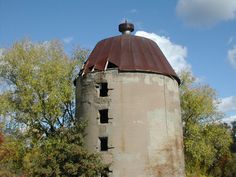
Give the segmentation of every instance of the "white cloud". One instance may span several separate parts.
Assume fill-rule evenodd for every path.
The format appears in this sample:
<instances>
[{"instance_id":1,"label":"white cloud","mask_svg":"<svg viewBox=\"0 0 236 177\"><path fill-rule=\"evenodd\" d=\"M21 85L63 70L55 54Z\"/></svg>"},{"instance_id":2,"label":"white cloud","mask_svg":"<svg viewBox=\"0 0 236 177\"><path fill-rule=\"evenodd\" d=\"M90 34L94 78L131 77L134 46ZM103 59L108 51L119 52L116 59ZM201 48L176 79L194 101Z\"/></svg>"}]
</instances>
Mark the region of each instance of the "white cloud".
<instances>
[{"instance_id":1,"label":"white cloud","mask_svg":"<svg viewBox=\"0 0 236 177\"><path fill-rule=\"evenodd\" d=\"M236 111L236 96L232 96L224 98L221 99L221 103L219 105L219 110L223 112L234 111Z\"/></svg>"},{"instance_id":2,"label":"white cloud","mask_svg":"<svg viewBox=\"0 0 236 177\"><path fill-rule=\"evenodd\" d=\"M227 118L222 119L222 121L229 124L234 121L236 121L236 115L232 115L234 116L225 117Z\"/></svg>"},{"instance_id":3,"label":"white cloud","mask_svg":"<svg viewBox=\"0 0 236 177\"><path fill-rule=\"evenodd\" d=\"M178 2L176 8L177 14L186 22L190 25L195 26L210 26L222 21L232 20L236 18L236 0L178 0Z\"/></svg>"},{"instance_id":4,"label":"white cloud","mask_svg":"<svg viewBox=\"0 0 236 177\"><path fill-rule=\"evenodd\" d=\"M235 45L232 49L228 50L228 58L232 66L236 68L236 47Z\"/></svg>"},{"instance_id":5,"label":"white cloud","mask_svg":"<svg viewBox=\"0 0 236 177\"><path fill-rule=\"evenodd\" d=\"M218 105L218 109L223 112L228 114L232 114L231 115L226 117L222 119L222 121L229 124L234 121L236 121L236 114L235 116L236 108L236 96L229 96L231 97L226 97L221 99L221 103Z\"/></svg>"},{"instance_id":6,"label":"white cloud","mask_svg":"<svg viewBox=\"0 0 236 177\"><path fill-rule=\"evenodd\" d=\"M143 31L137 31L135 34L135 35L145 37L150 39L157 43L161 50L164 54L176 72L178 72L182 70L186 70L186 69L190 71L191 69L191 65L186 61L187 53L187 48L184 46L179 45L172 42L169 38L164 36L160 36L154 33L150 33Z\"/></svg>"},{"instance_id":7,"label":"white cloud","mask_svg":"<svg viewBox=\"0 0 236 177\"><path fill-rule=\"evenodd\" d=\"M62 41L66 44L68 44L72 42L74 38L70 36L70 37L63 38Z\"/></svg>"}]
</instances>

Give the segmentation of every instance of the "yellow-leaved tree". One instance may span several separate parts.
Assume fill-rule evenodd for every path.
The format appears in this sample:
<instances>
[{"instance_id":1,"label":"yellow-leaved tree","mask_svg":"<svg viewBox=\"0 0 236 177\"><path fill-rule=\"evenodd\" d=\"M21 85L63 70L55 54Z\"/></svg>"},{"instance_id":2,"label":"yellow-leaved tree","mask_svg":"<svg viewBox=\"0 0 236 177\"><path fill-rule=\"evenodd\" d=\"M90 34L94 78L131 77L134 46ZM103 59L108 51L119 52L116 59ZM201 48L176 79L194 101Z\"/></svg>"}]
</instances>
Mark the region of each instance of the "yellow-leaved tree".
<instances>
[{"instance_id":1,"label":"yellow-leaved tree","mask_svg":"<svg viewBox=\"0 0 236 177\"><path fill-rule=\"evenodd\" d=\"M75 118L75 96L73 82L75 76L81 63L88 51L80 49L75 51L73 57L69 57L64 51L62 44L57 41L52 41L45 43L34 43L28 40L23 40L13 44L13 46L5 50L0 60L0 76L3 81L7 83L8 88L1 91L0 98L0 111L1 121L3 125L2 131L4 134L4 140L0 147L0 172L7 174L16 175L51 177L69 176L73 177L82 176L94 177L103 171L105 167L101 162L101 158L97 155L88 153L84 147L83 139L85 123Z\"/></svg>"},{"instance_id":2,"label":"yellow-leaved tree","mask_svg":"<svg viewBox=\"0 0 236 177\"><path fill-rule=\"evenodd\" d=\"M179 75L182 81L180 88L181 101L182 117L184 125L184 140L185 158L186 172L188 177L204 176L213 177L218 177L225 176L226 170L226 164L229 162L231 154L230 151L230 146L232 142L232 138L230 134L230 130L226 124L218 122L221 118L222 120L223 114L217 110L217 106L219 103L215 90L208 86L208 85L196 83L194 77L188 72L183 72Z\"/></svg>"}]
</instances>

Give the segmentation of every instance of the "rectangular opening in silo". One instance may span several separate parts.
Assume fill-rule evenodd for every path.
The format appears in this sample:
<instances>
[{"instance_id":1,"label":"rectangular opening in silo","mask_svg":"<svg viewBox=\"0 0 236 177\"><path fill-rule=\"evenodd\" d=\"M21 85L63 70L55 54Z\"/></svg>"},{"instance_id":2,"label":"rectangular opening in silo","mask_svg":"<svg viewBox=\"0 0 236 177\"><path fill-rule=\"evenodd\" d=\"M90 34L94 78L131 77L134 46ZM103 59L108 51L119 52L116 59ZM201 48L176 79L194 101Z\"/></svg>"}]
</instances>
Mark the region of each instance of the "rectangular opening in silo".
<instances>
[{"instance_id":1,"label":"rectangular opening in silo","mask_svg":"<svg viewBox=\"0 0 236 177\"><path fill-rule=\"evenodd\" d=\"M103 173L102 172L101 177L109 177L107 173Z\"/></svg>"},{"instance_id":2,"label":"rectangular opening in silo","mask_svg":"<svg viewBox=\"0 0 236 177\"><path fill-rule=\"evenodd\" d=\"M108 117L108 109L102 109L104 110L99 110L100 118L100 123L103 124L108 123L109 118Z\"/></svg>"},{"instance_id":3,"label":"rectangular opening in silo","mask_svg":"<svg viewBox=\"0 0 236 177\"><path fill-rule=\"evenodd\" d=\"M100 95L101 97L105 97L108 96L108 83L104 82L105 83L100 83Z\"/></svg>"},{"instance_id":4,"label":"rectangular opening in silo","mask_svg":"<svg viewBox=\"0 0 236 177\"><path fill-rule=\"evenodd\" d=\"M100 143L100 151L108 151L108 137L99 137Z\"/></svg>"},{"instance_id":5,"label":"rectangular opening in silo","mask_svg":"<svg viewBox=\"0 0 236 177\"><path fill-rule=\"evenodd\" d=\"M109 62L108 63L107 68L118 68L118 66L113 63Z\"/></svg>"},{"instance_id":6,"label":"rectangular opening in silo","mask_svg":"<svg viewBox=\"0 0 236 177\"><path fill-rule=\"evenodd\" d=\"M101 177L109 177L109 173L113 173L112 172L109 168L108 166L107 169L106 167L102 173L101 172Z\"/></svg>"}]
</instances>

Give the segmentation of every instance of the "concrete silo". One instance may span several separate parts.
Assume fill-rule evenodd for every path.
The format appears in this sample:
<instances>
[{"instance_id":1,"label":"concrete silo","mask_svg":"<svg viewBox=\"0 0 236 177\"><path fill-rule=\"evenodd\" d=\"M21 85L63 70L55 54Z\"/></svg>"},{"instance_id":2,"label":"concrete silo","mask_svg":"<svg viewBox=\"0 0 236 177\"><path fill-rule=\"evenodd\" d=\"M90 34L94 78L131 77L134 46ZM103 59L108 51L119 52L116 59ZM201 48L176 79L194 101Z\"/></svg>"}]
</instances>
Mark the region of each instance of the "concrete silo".
<instances>
[{"instance_id":1,"label":"concrete silo","mask_svg":"<svg viewBox=\"0 0 236 177\"><path fill-rule=\"evenodd\" d=\"M119 31L123 33L118 36L105 39L99 42L93 50L76 80L77 112L77 118L88 120L87 134L86 139L86 146L90 152L100 152L106 163L111 163L108 176L117 177L184 177L184 165L182 127L180 108L179 92L178 88L180 80L155 42L146 38L132 35L131 33L134 29L133 24L125 23L119 24Z\"/></svg>"}]
</instances>

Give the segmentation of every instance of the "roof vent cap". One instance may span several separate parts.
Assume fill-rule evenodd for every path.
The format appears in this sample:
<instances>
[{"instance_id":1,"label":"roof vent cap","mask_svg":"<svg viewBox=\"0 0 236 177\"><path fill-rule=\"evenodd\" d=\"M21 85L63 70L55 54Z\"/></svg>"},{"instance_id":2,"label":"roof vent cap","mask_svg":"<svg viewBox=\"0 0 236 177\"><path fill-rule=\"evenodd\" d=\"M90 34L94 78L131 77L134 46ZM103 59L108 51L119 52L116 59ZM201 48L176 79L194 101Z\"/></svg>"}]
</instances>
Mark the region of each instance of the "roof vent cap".
<instances>
[{"instance_id":1,"label":"roof vent cap","mask_svg":"<svg viewBox=\"0 0 236 177\"><path fill-rule=\"evenodd\" d=\"M132 23L128 23L127 20L125 22L120 24L119 27L119 31L123 34L132 34L130 33L134 31L134 25Z\"/></svg>"}]
</instances>

